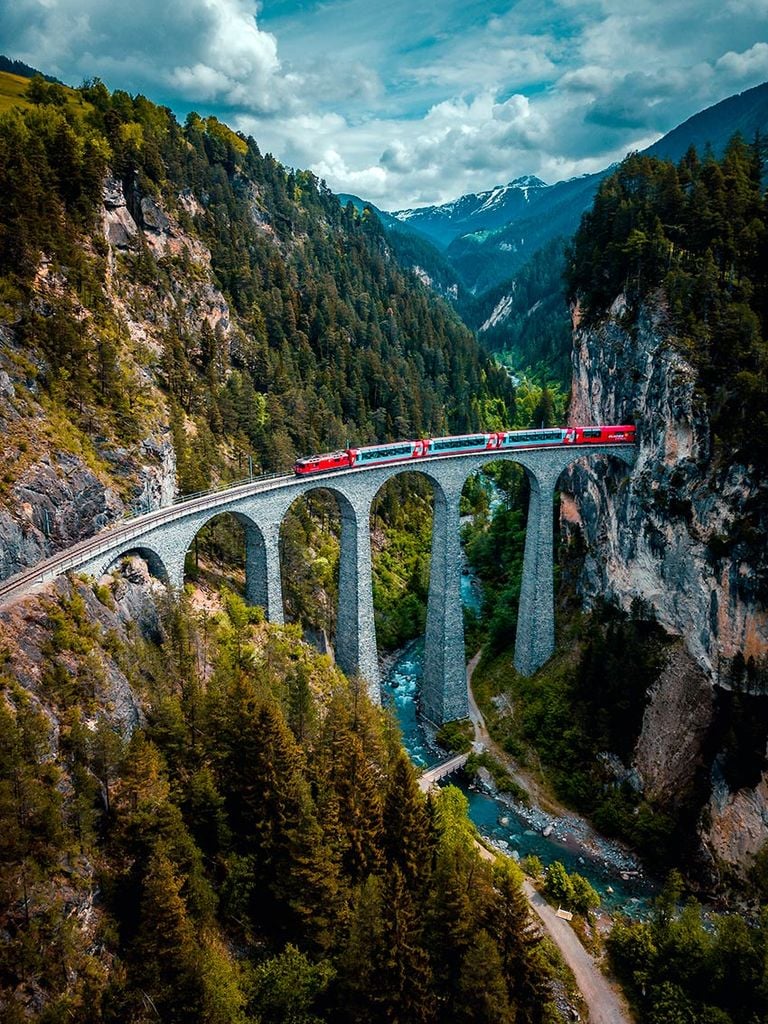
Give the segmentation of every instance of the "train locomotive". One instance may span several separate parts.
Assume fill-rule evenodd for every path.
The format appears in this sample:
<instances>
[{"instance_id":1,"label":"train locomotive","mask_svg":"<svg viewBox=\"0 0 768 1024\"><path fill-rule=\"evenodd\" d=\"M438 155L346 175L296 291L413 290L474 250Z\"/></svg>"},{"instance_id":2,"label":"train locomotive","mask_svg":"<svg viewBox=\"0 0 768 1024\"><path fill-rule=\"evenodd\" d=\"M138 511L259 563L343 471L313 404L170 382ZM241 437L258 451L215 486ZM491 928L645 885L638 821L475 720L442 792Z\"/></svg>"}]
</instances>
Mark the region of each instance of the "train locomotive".
<instances>
[{"instance_id":1,"label":"train locomotive","mask_svg":"<svg viewBox=\"0 0 768 1024\"><path fill-rule=\"evenodd\" d=\"M633 444L636 438L636 427L631 425L551 428L481 433L387 443L378 445L347 448L334 452L299 459L294 466L295 473L301 475L358 467L375 466L421 459L426 457L478 453L488 453L521 449L556 447L566 445L611 444Z\"/></svg>"}]
</instances>

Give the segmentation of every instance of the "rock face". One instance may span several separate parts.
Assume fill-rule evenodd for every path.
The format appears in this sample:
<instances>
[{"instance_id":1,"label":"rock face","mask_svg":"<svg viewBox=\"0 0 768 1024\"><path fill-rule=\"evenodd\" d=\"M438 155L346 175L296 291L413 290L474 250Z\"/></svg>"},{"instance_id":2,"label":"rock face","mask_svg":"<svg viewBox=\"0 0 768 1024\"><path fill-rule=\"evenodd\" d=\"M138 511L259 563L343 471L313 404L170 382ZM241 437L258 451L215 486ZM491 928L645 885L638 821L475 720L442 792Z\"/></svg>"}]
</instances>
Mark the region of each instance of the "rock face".
<instances>
[{"instance_id":1,"label":"rock face","mask_svg":"<svg viewBox=\"0 0 768 1024\"><path fill-rule=\"evenodd\" d=\"M126 737L144 721L144 713L129 673L137 661L129 654L136 638L158 641L162 634L153 589L163 586L152 580L140 560L134 559L101 590L82 582L61 578L38 595L26 598L0 610L0 633L3 639L5 657L15 679L46 714L54 727L52 742L56 744L58 734L56 700L46 676L53 664L88 696L82 705L92 725L101 716ZM86 654L52 644L51 615L74 598L83 603L84 617L93 633L93 649Z\"/></svg>"},{"instance_id":2,"label":"rock face","mask_svg":"<svg viewBox=\"0 0 768 1024\"><path fill-rule=\"evenodd\" d=\"M158 198L139 194L137 188L109 174L102 185L102 232L107 244L104 294L116 331L124 342L120 358L130 388L148 398L151 410L142 440L123 447L86 424L87 439L63 428L50 429L50 412L38 393L35 374L46 375L42 359L30 374L22 358L26 349L14 323L0 325L0 462L4 470L0 484L0 580L12 576L129 513L145 512L172 502L177 493L176 460L165 401L158 388L157 371L167 330L184 331L189 352L194 356L203 331L210 328L222 353L240 341L240 332L232 325L229 305L214 281L210 251L198 237L180 226L178 217L195 218L205 210L189 191L179 194L176 215L165 208ZM171 289L128 281L120 269L121 261L144 245L157 258L183 258L192 272L176 276ZM89 331L89 313L78 301L66 276L43 255L35 282L34 312L46 318L54 314L57 302L70 298L85 332Z\"/></svg>"},{"instance_id":3,"label":"rock face","mask_svg":"<svg viewBox=\"0 0 768 1024\"><path fill-rule=\"evenodd\" d=\"M138 233L138 227L127 207L122 182L110 175L104 182L103 191L103 210L102 221L104 236L111 245L118 249L125 249L131 246Z\"/></svg>"},{"instance_id":4,"label":"rock face","mask_svg":"<svg viewBox=\"0 0 768 1024\"><path fill-rule=\"evenodd\" d=\"M92 535L132 511L147 511L172 502L176 491L176 466L174 449L166 439L151 437L143 441L139 462L135 451L111 448L103 452L104 461L113 472L107 476L89 467L80 455L54 450L41 456L24 468L0 505L0 580L18 573L56 552ZM114 479L129 478L136 488L128 505L108 482L110 475Z\"/></svg>"},{"instance_id":5,"label":"rock face","mask_svg":"<svg viewBox=\"0 0 768 1024\"><path fill-rule=\"evenodd\" d=\"M14 515L0 508L0 578L5 578L96 532L124 514L125 508L116 493L76 457L63 451L52 455L45 455L26 469L12 488L11 496Z\"/></svg>"},{"instance_id":6,"label":"rock face","mask_svg":"<svg viewBox=\"0 0 768 1024\"><path fill-rule=\"evenodd\" d=\"M634 755L634 766L642 782L645 794L652 800L673 805L679 794L688 792L693 784L697 770L702 767L702 754L711 725L714 712L714 693L709 680L681 643L673 647L656 685L652 688L644 715L642 729Z\"/></svg>"},{"instance_id":7,"label":"rock face","mask_svg":"<svg viewBox=\"0 0 768 1024\"><path fill-rule=\"evenodd\" d=\"M716 758L706 743L717 727L716 689L753 684L768 656L768 530L766 489L768 485L754 465L728 463L711 434L707 407L694 367L676 345L662 303L644 307L630 324L622 297L617 298L604 322L592 327L580 326L576 310L573 359L574 373L570 415L572 423L637 423L638 460L630 476L621 465L577 464L562 480L561 526L572 551L578 554L577 588L587 607L606 597L627 611L639 600L673 639L668 665L650 696L634 760L647 796L662 803L673 803L689 790L697 767L710 770L713 798L700 826L701 843L715 857L744 872L751 856L768 840L768 776L754 789L725 795L717 778ZM750 842L728 842L737 813ZM768 697L764 714L768 732Z\"/></svg>"}]
</instances>

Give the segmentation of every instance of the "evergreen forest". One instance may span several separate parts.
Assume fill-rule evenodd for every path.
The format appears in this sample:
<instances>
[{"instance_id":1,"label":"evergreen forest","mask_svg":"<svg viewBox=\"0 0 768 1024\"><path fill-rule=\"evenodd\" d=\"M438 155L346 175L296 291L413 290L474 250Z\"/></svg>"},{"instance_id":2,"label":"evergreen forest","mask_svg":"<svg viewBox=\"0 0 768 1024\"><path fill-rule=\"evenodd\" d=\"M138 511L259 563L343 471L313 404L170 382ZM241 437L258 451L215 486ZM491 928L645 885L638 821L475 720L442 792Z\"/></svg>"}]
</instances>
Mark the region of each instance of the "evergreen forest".
<instances>
[{"instance_id":1,"label":"evergreen forest","mask_svg":"<svg viewBox=\"0 0 768 1024\"><path fill-rule=\"evenodd\" d=\"M422 795L393 721L370 703L359 682L348 680L301 641L296 627L270 627L233 592L225 592L220 613L200 615L187 603L164 602L159 615L133 605L134 626L126 627L121 610L132 586L119 576L105 586L74 579L40 602L49 627L44 642L45 670L35 701L17 679L25 658L18 645L6 646L0 681L0 875L3 939L0 949L0 1021L21 1024L33 1004L40 1022L205 1022L211 1024L357 1022L538 1024L553 1021L550 957L531 924L517 866L481 859L460 790L449 787L434 798ZM119 733L104 708L113 669L124 673L147 714L128 737ZM52 720L57 721L58 758L51 760Z\"/></svg>"},{"instance_id":2,"label":"evergreen forest","mask_svg":"<svg viewBox=\"0 0 768 1024\"><path fill-rule=\"evenodd\" d=\"M290 171L215 119L190 115L182 127L169 110L92 80L76 92L35 77L32 107L11 109L0 120L0 307L24 354L28 376L90 438L101 434L123 444L137 440L150 425L159 400L170 410L182 493L200 490L216 479L242 475L250 455L256 470L289 469L296 456L358 443L477 429L487 424L511 422L515 398L506 373L486 355L450 307L398 266L376 217L339 202L310 172ZM112 266L97 217L108 168L122 189L128 209L141 226L169 226L155 202L175 218L181 232L210 251L210 271L192 242L154 253L140 232L120 249ZM230 325L193 315L207 276L227 301ZM135 314L149 313L156 326L150 345L135 343L117 309L116 297ZM55 283L43 303L30 301L42 254L46 254L46 277ZM143 381L148 374L162 395L153 402Z\"/></svg>"}]
</instances>

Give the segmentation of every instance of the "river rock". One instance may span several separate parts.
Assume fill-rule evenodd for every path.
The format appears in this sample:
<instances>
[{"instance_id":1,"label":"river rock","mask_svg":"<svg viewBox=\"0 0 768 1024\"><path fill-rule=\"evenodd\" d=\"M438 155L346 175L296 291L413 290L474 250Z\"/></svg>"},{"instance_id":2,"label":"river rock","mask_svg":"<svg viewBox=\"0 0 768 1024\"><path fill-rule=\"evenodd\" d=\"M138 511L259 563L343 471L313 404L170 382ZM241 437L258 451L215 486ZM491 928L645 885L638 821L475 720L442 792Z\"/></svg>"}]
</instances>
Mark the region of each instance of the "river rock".
<instances>
[{"instance_id":1,"label":"river rock","mask_svg":"<svg viewBox=\"0 0 768 1024\"><path fill-rule=\"evenodd\" d=\"M488 769L481 765L477 770L476 774L476 778L479 785L483 790L491 795L495 795L498 791L492 775Z\"/></svg>"}]
</instances>

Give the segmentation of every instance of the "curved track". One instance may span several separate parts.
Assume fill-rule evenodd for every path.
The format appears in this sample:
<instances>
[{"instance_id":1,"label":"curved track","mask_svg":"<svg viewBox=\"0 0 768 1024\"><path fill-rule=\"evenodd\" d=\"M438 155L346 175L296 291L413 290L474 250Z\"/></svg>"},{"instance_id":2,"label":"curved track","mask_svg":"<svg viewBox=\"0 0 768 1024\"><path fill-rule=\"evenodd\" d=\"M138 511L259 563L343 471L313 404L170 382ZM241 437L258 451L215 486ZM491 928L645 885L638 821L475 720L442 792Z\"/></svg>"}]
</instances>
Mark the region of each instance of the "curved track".
<instances>
[{"instance_id":1,"label":"curved track","mask_svg":"<svg viewBox=\"0 0 768 1024\"><path fill-rule=\"evenodd\" d=\"M10 601L70 570L75 570L101 556L125 547L126 543L140 538L149 531L204 510L209 511L232 504L236 500L274 491L296 490L297 495L307 489L307 485L319 488L338 480L385 471L429 473L429 468L448 463L469 462L514 461L524 465L538 456L567 455L570 462L587 455L615 454L627 461L634 458L634 444L545 445L507 451L498 450L435 455L381 465L358 466L307 475L273 474L247 480L220 490L213 490L194 495L148 513L123 520L90 537L42 561L28 570L0 582L0 604Z\"/></svg>"}]
</instances>

